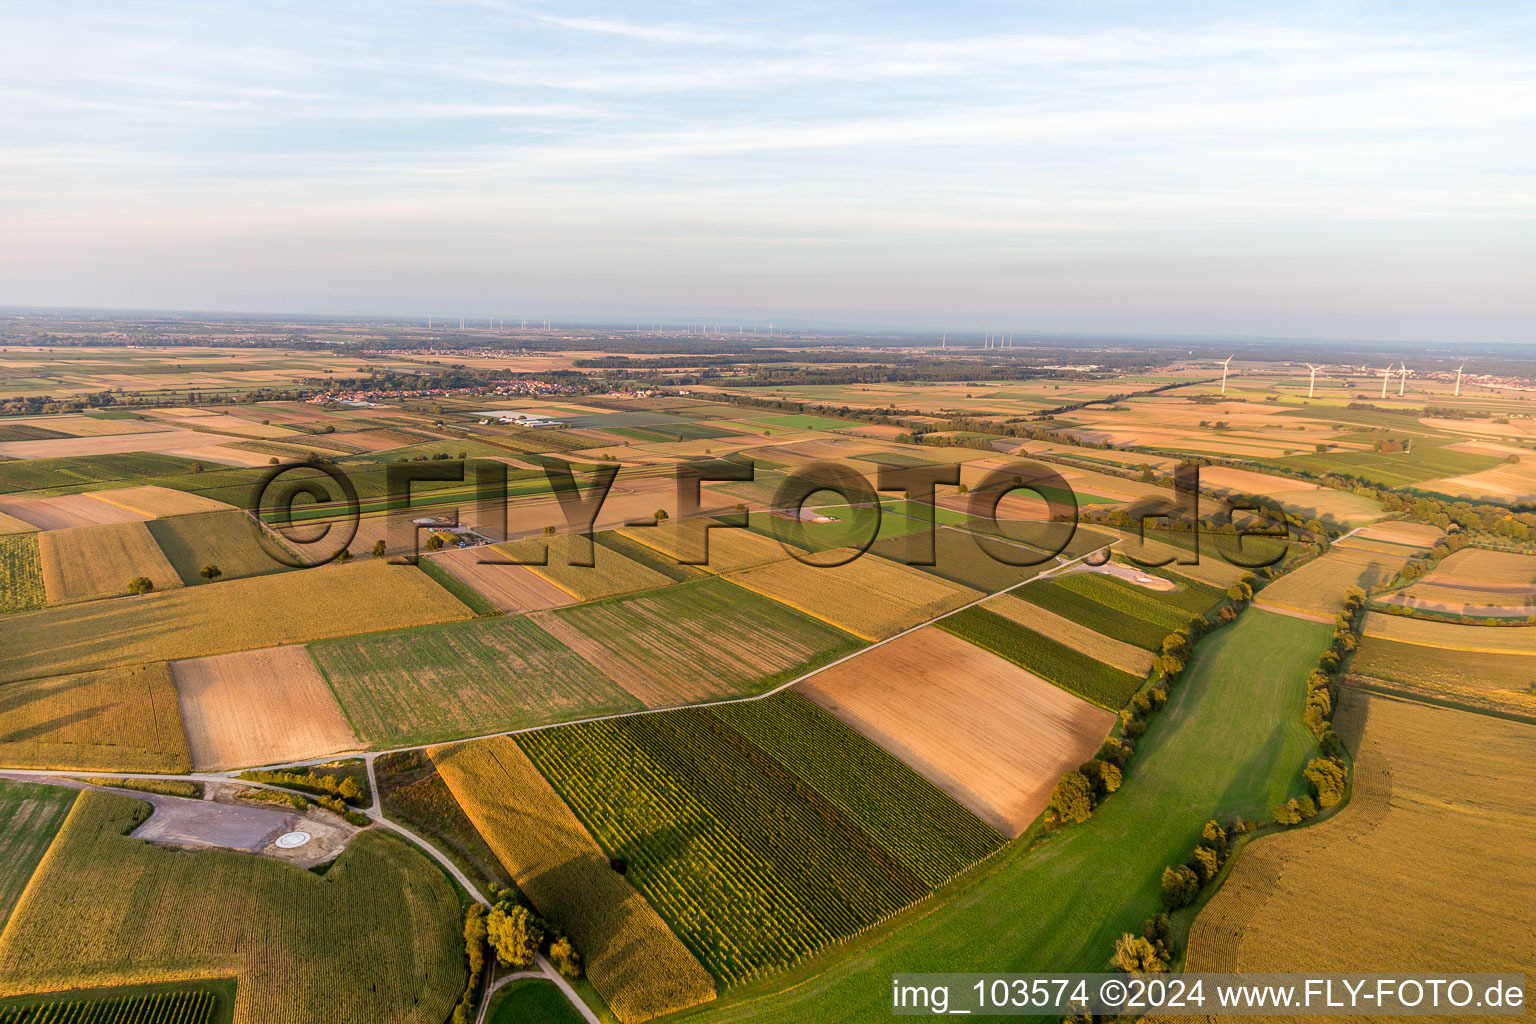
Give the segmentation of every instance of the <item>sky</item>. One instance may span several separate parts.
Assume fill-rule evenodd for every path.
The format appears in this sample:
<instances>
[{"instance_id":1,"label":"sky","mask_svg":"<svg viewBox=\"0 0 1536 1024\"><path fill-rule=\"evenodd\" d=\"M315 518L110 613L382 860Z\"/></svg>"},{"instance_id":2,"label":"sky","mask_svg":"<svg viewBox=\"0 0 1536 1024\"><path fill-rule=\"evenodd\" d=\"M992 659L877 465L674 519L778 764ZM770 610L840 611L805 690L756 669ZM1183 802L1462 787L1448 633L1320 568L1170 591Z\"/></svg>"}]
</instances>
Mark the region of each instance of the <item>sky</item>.
<instances>
[{"instance_id":1,"label":"sky","mask_svg":"<svg viewBox=\"0 0 1536 1024\"><path fill-rule=\"evenodd\" d=\"M1471 3L800 3L366 2L0 2L0 304L724 323L804 322L943 330L1134 332L1531 342L1536 332L1536 7Z\"/></svg>"}]
</instances>

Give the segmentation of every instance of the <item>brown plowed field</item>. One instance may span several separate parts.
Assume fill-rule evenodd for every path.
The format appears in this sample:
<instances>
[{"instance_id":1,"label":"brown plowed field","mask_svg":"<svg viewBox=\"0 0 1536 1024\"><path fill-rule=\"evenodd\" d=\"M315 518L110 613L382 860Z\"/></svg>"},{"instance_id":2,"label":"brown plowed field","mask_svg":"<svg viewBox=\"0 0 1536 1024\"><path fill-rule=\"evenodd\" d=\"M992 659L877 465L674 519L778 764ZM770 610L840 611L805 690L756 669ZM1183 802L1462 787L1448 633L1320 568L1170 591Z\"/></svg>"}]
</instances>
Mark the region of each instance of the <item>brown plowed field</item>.
<instances>
[{"instance_id":1,"label":"brown plowed field","mask_svg":"<svg viewBox=\"0 0 1536 1024\"><path fill-rule=\"evenodd\" d=\"M1115 716L957 637L930 626L813 676L796 689L909 765L1006 836L1017 837L1043 809L1058 778L1095 754Z\"/></svg>"},{"instance_id":2,"label":"brown plowed field","mask_svg":"<svg viewBox=\"0 0 1536 1024\"><path fill-rule=\"evenodd\" d=\"M532 611L564 606L576 601L571 595L521 565L481 564L480 558L496 556L490 549L481 547L455 550L432 556L440 566L484 597L500 611L510 613Z\"/></svg>"},{"instance_id":3,"label":"brown plowed field","mask_svg":"<svg viewBox=\"0 0 1536 1024\"><path fill-rule=\"evenodd\" d=\"M213 770L294 761L361 747L326 683L304 647L295 645L175 662L172 668L193 765L196 770Z\"/></svg>"}]
</instances>

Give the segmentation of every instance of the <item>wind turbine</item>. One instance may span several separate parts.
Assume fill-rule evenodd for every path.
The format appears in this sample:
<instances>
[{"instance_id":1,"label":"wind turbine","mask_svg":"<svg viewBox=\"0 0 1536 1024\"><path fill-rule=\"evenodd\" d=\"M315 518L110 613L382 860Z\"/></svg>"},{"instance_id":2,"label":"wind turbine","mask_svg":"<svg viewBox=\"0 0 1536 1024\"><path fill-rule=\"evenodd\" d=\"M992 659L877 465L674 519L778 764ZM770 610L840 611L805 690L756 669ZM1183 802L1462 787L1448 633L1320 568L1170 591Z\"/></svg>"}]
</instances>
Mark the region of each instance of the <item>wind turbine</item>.
<instances>
[{"instance_id":1,"label":"wind turbine","mask_svg":"<svg viewBox=\"0 0 1536 1024\"><path fill-rule=\"evenodd\" d=\"M1406 379L1408 372L1405 362L1403 363L1400 372L1400 384L1399 395L1401 398L1404 394Z\"/></svg>"},{"instance_id":2,"label":"wind turbine","mask_svg":"<svg viewBox=\"0 0 1536 1024\"><path fill-rule=\"evenodd\" d=\"M1223 363L1223 374L1221 386L1221 395L1225 395L1228 372L1228 368L1231 361L1235 357L1235 353L1227 358Z\"/></svg>"},{"instance_id":3,"label":"wind turbine","mask_svg":"<svg viewBox=\"0 0 1536 1024\"><path fill-rule=\"evenodd\" d=\"M1307 363L1311 373L1309 384L1309 399L1313 398L1315 393L1315 380L1317 372L1325 366L1317 366Z\"/></svg>"},{"instance_id":4,"label":"wind turbine","mask_svg":"<svg viewBox=\"0 0 1536 1024\"><path fill-rule=\"evenodd\" d=\"M1387 388L1391 376L1395 371L1390 367L1377 372L1383 373L1383 383L1381 397L1384 400L1387 396Z\"/></svg>"},{"instance_id":5,"label":"wind turbine","mask_svg":"<svg viewBox=\"0 0 1536 1024\"><path fill-rule=\"evenodd\" d=\"M1465 362L1458 367L1454 395L1459 398L1462 376L1462 371L1466 365Z\"/></svg>"}]
</instances>

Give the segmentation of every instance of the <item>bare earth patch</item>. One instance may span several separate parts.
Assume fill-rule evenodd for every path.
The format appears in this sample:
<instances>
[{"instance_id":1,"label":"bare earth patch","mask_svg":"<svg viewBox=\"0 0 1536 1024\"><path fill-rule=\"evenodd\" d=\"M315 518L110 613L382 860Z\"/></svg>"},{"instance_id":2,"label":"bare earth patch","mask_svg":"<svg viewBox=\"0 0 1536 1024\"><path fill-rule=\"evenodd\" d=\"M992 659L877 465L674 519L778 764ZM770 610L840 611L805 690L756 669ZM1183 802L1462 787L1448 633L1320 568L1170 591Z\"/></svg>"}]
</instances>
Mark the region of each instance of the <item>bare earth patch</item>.
<instances>
[{"instance_id":1,"label":"bare earth patch","mask_svg":"<svg viewBox=\"0 0 1536 1024\"><path fill-rule=\"evenodd\" d=\"M1017 837L1044 808L1059 777L1094 755L1116 716L952 635L929 626L816 675L796 688L803 694L898 757L1006 836Z\"/></svg>"},{"instance_id":2,"label":"bare earth patch","mask_svg":"<svg viewBox=\"0 0 1536 1024\"><path fill-rule=\"evenodd\" d=\"M182 661L172 665L193 765L197 770L213 770L294 761L357 748L361 745L304 647L295 645Z\"/></svg>"},{"instance_id":3,"label":"bare earth patch","mask_svg":"<svg viewBox=\"0 0 1536 1024\"><path fill-rule=\"evenodd\" d=\"M461 581L479 593L500 611L510 613L532 611L563 606L574 602L575 598L522 565L483 564L480 559L495 556L495 552L483 547L455 550L432 556L437 563Z\"/></svg>"},{"instance_id":4,"label":"bare earth patch","mask_svg":"<svg viewBox=\"0 0 1536 1024\"><path fill-rule=\"evenodd\" d=\"M34 528L45 531L124 522L140 522L150 517L143 514L95 500L85 493L48 498L30 498L11 496L0 496L0 513L29 524Z\"/></svg>"}]
</instances>

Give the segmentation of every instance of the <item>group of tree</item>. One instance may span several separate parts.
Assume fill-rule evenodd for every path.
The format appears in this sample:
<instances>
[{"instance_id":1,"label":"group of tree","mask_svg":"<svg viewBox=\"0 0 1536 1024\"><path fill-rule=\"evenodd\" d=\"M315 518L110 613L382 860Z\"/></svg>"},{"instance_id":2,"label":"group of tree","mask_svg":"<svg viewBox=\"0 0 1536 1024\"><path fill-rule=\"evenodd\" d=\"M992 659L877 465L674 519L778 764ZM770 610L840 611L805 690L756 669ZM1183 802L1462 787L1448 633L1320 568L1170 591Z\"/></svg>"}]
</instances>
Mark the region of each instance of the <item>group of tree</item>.
<instances>
[{"instance_id":1,"label":"group of tree","mask_svg":"<svg viewBox=\"0 0 1536 1024\"><path fill-rule=\"evenodd\" d=\"M1336 805L1343 799L1348 787L1348 771L1343 759L1325 756L1311 759L1304 769L1303 774L1309 785L1311 792L1290 799L1276 808L1274 814L1276 822L1283 825L1296 825L1315 817L1320 811Z\"/></svg>"},{"instance_id":2,"label":"group of tree","mask_svg":"<svg viewBox=\"0 0 1536 1024\"><path fill-rule=\"evenodd\" d=\"M1200 839L1192 851L1191 856L1182 864L1165 867L1160 882L1161 897L1166 910L1176 910L1194 903L1202 889L1213 881L1230 854L1232 837L1244 827L1239 823L1230 831L1218 821L1210 820L1203 826Z\"/></svg>"},{"instance_id":3,"label":"group of tree","mask_svg":"<svg viewBox=\"0 0 1536 1024\"><path fill-rule=\"evenodd\" d=\"M1111 964L1119 970L1129 974L1165 973L1169 971L1175 952L1170 919L1166 911L1152 916L1144 922L1140 936L1126 931L1116 942Z\"/></svg>"},{"instance_id":4,"label":"group of tree","mask_svg":"<svg viewBox=\"0 0 1536 1024\"><path fill-rule=\"evenodd\" d=\"M558 931L551 923L537 915L517 891L492 885L490 889L493 901L485 917L485 940L501 964L516 969L532 968L540 951L547 956L552 966L564 976L573 980L581 976L581 959L570 939Z\"/></svg>"}]
</instances>

